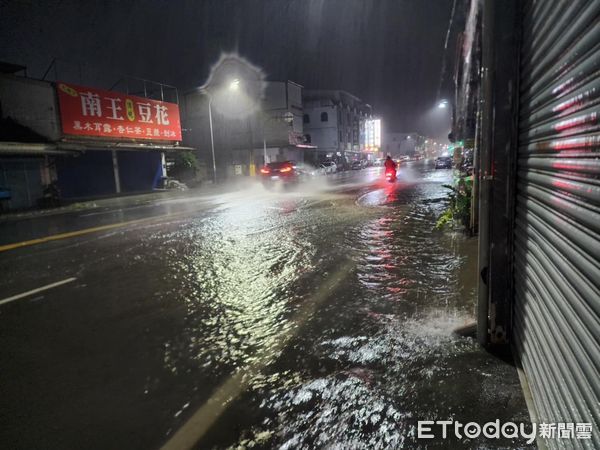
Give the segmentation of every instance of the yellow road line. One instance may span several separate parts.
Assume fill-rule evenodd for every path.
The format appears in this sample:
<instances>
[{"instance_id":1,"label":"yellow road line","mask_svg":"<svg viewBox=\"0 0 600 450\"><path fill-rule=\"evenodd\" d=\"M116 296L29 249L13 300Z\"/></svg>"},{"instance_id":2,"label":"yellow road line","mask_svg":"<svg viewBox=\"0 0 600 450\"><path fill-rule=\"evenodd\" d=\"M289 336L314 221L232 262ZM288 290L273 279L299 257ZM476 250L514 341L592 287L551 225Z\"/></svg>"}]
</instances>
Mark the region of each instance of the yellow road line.
<instances>
[{"instance_id":1,"label":"yellow road line","mask_svg":"<svg viewBox=\"0 0 600 450\"><path fill-rule=\"evenodd\" d=\"M136 224L150 222L158 219L169 218L193 213L198 210L194 210L190 211L184 211L162 215L121 222L83 229L70 232L62 233L24 241L0 246L0 252L3 252L23 247L35 245L52 241L70 238L118 228Z\"/></svg>"},{"instance_id":2,"label":"yellow road line","mask_svg":"<svg viewBox=\"0 0 600 450\"><path fill-rule=\"evenodd\" d=\"M142 222L149 219L140 219L136 220L110 224L94 227L83 229L71 232L62 233L43 237L0 246L0 252L8 251L14 249L43 243L58 240L80 236L88 234L117 228Z\"/></svg>"}]
</instances>

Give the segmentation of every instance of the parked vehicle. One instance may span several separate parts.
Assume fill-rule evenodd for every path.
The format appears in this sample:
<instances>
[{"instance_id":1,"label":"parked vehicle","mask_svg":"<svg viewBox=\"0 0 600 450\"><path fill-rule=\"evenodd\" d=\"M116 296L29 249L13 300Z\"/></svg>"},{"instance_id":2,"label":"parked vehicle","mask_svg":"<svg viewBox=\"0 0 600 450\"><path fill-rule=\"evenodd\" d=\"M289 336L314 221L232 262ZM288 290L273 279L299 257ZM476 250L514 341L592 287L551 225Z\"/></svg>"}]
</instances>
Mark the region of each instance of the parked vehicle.
<instances>
[{"instance_id":1,"label":"parked vehicle","mask_svg":"<svg viewBox=\"0 0 600 450\"><path fill-rule=\"evenodd\" d=\"M55 181L43 187L42 197L38 199L38 206L41 208L49 208L56 207L60 206L61 193L57 183Z\"/></svg>"},{"instance_id":2,"label":"parked vehicle","mask_svg":"<svg viewBox=\"0 0 600 450\"><path fill-rule=\"evenodd\" d=\"M451 169L452 167L452 157L450 156L441 156L435 159L435 169Z\"/></svg>"},{"instance_id":3,"label":"parked vehicle","mask_svg":"<svg viewBox=\"0 0 600 450\"><path fill-rule=\"evenodd\" d=\"M323 168L325 173L327 174L336 173L338 169L338 168L335 162L331 161L324 161L319 167Z\"/></svg>"},{"instance_id":4,"label":"parked vehicle","mask_svg":"<svg viewBox=\"0 0 600 450\"><path fill-rule=\"evenodd\" d=\"M156 189L187 191L189 187L184 183L172 177L164 176L166 177L161 177L160 181Z\"/></svg>"},{"instance_id":5,"label":"parked vehicle","mask_svg":"<svg viewBox=\"0 0 600 450\"><path fill-rule=\"evenodd\" d=\"M359 170L363 168L363 166L362 161L357 160L352 162L351 167L352 170Z\"/></svg>"}]
</instances>

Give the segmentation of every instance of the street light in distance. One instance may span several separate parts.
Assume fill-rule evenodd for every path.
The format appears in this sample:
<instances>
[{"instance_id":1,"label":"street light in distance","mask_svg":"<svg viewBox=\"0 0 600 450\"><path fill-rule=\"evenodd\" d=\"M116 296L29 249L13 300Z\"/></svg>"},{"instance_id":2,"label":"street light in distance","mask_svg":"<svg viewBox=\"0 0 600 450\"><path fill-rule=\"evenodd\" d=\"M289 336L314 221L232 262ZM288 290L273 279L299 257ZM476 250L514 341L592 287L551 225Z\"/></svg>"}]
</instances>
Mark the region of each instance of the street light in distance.
<instances>
[{"instance_id":1,"label":"street light in distance","mask_svg":"<svg viewBox=\"0 0 600 450\"><path fill-rule=\"evenodd\" d=\"M438 104L438 108L439 108L443 109L448 107L448 100L442 99Z\"/></svg>"},{"instance_id":2,"label":"street light in distance","mask_svg":"<svg viewBox=\"0 0 600 450\"><path fill-rule=\"evenodd\" d=\"M229 86L229 89L233 91L237 91L239 88L240 84L240 80L237 78L236 78L232 80Z\"/></svg>"}]
</instances>

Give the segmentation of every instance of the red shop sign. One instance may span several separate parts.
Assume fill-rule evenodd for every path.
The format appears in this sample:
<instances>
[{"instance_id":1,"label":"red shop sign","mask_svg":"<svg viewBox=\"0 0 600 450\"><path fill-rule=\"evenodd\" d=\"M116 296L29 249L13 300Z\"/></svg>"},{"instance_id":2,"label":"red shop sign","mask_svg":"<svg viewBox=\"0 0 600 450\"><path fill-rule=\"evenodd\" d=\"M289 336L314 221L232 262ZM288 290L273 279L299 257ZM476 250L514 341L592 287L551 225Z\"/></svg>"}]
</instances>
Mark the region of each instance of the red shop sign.
<instances>
[{"instance_id":1,"label":"red shop sign","mask_svg":"<svg viewBox=\"0 0 600 450\"><path fill-rule=\"evenodd\" d=\"M179 110L177 104L160 101L108 91L85 87L59 82L57 88L63 134L72 135L151 140L181 141L181 130Z\"/></svg>"}]
</instances>

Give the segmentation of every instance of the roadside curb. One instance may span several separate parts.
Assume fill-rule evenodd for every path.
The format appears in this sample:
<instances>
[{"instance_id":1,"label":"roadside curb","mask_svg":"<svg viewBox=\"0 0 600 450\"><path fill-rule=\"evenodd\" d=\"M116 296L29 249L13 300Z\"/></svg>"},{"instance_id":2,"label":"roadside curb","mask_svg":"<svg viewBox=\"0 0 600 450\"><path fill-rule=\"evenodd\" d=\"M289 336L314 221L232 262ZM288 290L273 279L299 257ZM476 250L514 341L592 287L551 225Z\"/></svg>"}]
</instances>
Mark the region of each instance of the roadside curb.
<instances>
[{"instance_id":1,"label":"roadside curb","mask_svg":"<svg viewBox=\"0 0 600 450\"><path fill-rule=\"evenodd\" d=\"M0 223L6 223L24 220L31 220L78 212L84 212L114 208L124 208L146 204L157 200L183 198L190 196L224 194L233 192L246 188L245 183L238 183L232 186L225 184L214 185L210 184L205 185L185 191L165 190L106 197L79 201L55 208L27 210L0 214Z\"/></svg>"}]
</instances>

